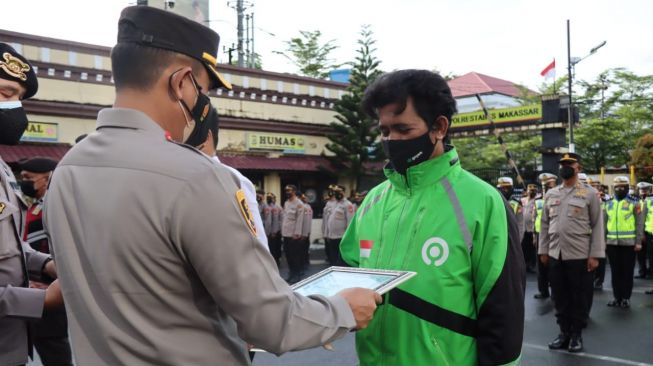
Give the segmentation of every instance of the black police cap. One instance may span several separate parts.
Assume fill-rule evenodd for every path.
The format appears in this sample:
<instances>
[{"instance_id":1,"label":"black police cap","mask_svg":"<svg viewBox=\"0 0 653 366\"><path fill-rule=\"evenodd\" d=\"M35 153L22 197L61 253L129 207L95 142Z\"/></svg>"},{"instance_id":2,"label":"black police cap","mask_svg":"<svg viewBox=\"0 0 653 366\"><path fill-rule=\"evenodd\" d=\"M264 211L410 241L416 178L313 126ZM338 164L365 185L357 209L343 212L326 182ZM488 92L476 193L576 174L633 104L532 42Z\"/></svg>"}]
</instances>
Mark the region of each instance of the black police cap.
<instances>
[{"instance_id":1,"label":"black police cap","mask_svg":"<svg viewBox=\"0 0 653 366\"><path fill-rule=\"evenodd\" d=\"M0 78L17 82L21 84L26 88L26 92L21 99L26 99L35 95L38 90L38 81L32 65L20 54L12 47L9 44L0 42Z\"/></svg>"},{"instance_id":2,"label":"black police cap","mask_svg":"<svg viewBox=\"0 0 653 366\"><path fill-rule=\"evenodd\" d=\"M576 162L580 164L581 162L581 157L579 154L573 153L566 153L562 155L559 161L559 163L568 162L572 163Z\"/></svg>"},{"instance_id":3,"label":"black police cap","mask_svg":"<svg viewBox=\"0 0 653 366\"><path fill-rule=\"evenodd\" d=\"M117 43L133 43L148 47L158 48L186 55L199 61L205 66L216 88L222 86L228 89L232 89L231 85L217 70L217 54L219 46L219 35L213 30L185 17L157 8L145 6L132 6L124 9L121 14L118 25Z\"/></svg>"},{"instance_id":4,"label":"black police cap","mask_svg":"<svg viewBox=\"0 0 653 366\"><path fill-rule=\"evenodd\" d=\"M36 157L25 160L19 162L19 166L20 170L36 173L45 173L53 171L56 167L58 163L57 161L46 157Z\"/></svg>"}]
</instances>

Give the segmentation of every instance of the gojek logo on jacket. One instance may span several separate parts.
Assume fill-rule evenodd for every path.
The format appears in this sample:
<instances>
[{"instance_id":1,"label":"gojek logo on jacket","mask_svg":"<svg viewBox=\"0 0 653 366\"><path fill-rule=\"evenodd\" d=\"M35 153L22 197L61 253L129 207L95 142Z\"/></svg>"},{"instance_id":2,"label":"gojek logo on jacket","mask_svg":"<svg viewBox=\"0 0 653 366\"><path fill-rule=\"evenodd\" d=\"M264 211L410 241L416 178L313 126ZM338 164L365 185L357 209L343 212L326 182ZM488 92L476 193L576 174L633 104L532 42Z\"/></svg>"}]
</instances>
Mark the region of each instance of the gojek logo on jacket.
<instances>
[{"instance_id":1,"label":"gojek logo on jacket","mask_svg":"<svg viewBox=\"0 0 653 366\"><path fill-rule=\"evenodd\" d=\"M425 264L429 265L434 265L438 267L444 264L448 258L449 254L449 247L447 242L443 239L439 237L434 237L428 239L423 245L421 250L422 258Z\"/></svg>"}]
</instances>

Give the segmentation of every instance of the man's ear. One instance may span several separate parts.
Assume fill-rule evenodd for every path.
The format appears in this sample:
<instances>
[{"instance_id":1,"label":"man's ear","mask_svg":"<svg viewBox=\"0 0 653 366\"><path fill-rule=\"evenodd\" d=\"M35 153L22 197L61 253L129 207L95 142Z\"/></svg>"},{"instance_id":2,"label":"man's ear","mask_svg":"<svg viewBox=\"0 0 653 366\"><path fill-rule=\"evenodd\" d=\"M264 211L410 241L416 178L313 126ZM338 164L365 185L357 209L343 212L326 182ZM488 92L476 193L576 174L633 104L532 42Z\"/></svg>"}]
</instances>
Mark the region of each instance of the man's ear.
<instances>
[{"instance_id":1,"label":"man's ear","mask_svg":"<svg viewBox=\"0 0 653 366\"><path fill-rule=\"evenodd\" d=\"M432 135L438 140L443 140L444 138L447 134L449 126L449 122L447 118L444 116L439 116L435 121L432 126Z\"/></svg>"},{"instance_id":2,"label":"man's ear","mask_svg":"<svg viewBox=\"0 0 653 366\"><path fill-rule=\"evenodd\" d=\"M192 81L187 77L189 73L192 73L192 68L188 66L180 69L174 72L170 77L169 82L169 86L170 92L172 96L175 100L181 100L183 96L183 88L185 83Z\"/></svg>"}]
</instances>

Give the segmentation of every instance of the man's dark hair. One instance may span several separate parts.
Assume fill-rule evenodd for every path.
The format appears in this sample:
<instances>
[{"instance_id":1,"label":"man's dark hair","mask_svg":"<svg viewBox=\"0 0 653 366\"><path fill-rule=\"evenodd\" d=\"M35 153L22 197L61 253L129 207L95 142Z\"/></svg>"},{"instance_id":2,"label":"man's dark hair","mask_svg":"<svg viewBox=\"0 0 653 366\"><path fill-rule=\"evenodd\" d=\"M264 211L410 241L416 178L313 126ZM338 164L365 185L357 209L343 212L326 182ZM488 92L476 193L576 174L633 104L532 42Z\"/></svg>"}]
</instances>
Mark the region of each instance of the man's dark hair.
<instances>
[{"instance_id":1,"label":"man's dark hair","mask_svg":"<svg viewBox=\"0 0 653 366\"><path fill-rule=\"evenodd\" d=\"M135 90L146 91L153 87L164 71L173 61L186 58L192 66L193 72L196 73L203 67L199 62L181 54L158 48L142 46L134 43L118 43L111 51L112 68L114 83L117 90L124 88L137 89Z\"/></svg>"},{"instance_id":2,"label":"man's dark hair","mask_svg":"<svg viewBox=\"0 0 653 366\"><path fill-rule=\"evenodd\" d=\"M417 114L426 122L428 127L432 129L437 118L442 115L447 118L450 126L452 116L457 112L455 100L445 79L436 73L426 70L407 69L387 73L381 76L366 89L362 102L363 111L373 118L378 119L378 109L397 102L399 108L394 112L399 115L405 110L408 98L411 98Z\"/></svg>"}]
</instances>

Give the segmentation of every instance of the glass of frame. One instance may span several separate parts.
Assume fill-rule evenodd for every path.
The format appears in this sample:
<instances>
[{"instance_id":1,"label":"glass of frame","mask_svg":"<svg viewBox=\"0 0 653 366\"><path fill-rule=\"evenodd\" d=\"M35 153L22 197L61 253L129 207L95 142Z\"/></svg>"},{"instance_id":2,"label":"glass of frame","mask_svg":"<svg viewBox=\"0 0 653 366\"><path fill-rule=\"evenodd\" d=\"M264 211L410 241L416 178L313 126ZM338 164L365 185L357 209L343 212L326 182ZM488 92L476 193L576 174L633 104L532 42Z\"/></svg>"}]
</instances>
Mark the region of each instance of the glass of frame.
<instances>
[{"instance_id":1,"label":"glass of frame","mask_svg":"<svg viewBox=\"0 0 653 366\"><path fill-rule=\"evenodd\" d=\"M311 276L291 286L295 292L305 296L314 295L332 296L344 289L354 287L360 287L373 290L380 294L383 294L388 291L416 275L416 272L359 268L341 267L333 266Z\"/></svg>"}]
</instances>

